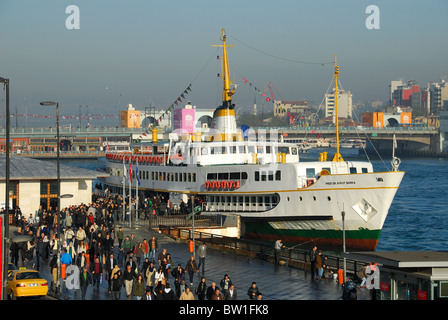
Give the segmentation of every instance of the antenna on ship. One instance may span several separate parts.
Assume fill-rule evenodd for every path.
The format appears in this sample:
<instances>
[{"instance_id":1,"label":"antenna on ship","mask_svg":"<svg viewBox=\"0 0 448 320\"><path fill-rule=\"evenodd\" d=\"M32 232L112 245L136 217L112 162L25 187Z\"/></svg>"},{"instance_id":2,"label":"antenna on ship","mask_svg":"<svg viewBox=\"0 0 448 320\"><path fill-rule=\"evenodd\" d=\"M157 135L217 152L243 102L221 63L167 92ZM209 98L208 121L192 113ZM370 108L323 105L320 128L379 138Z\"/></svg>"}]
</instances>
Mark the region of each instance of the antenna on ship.
<instances>
[{"instance_id":1,"label":"antenna on ship","mask_svg":"<svg viewBox=\"0 0 448 320\"><path fill-rule=\"evenodd\" d=\"M235 88L232 84L230 77L227 49L229 47L234 47L234 45L226 45L226 37L224 27L222 30L222 44L218 45L211 45L223 48L223 54L222 58L218 57L221 61L222 67L223 91L222 92L222 105L215 109L213 116L215 124L215 128L220 134L215 137L225 141L234 140L242 140L239 133L237 132L235 114L235 106L232 102L231 97L235 92Z\"/></svg>"},{"instance_id":2,"label":"antenna on ship","mask_svg":"<svg viewBox=\"0 0 448 320\"><path fill-rule=\"evenodd\" d=\"M334 70L335 91L335 111L336 131L336 153L335 153L332 161L338 162L343 161L343 159L340 153L339 148L340 148L339 143L339 134L338 113L338 77L340 72L339 71L339 67L337 64L337 58L335 54L334 64L335 72Z\"/></svg>"}]
</instances>

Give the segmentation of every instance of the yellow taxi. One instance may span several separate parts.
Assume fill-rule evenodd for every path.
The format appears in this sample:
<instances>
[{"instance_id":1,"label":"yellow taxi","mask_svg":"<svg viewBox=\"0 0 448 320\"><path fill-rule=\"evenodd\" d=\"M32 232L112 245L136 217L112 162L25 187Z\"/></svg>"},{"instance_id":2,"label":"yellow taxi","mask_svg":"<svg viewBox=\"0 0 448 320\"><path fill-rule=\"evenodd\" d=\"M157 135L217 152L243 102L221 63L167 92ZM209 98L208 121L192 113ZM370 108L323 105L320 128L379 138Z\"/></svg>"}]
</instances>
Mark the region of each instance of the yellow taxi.
<instances>
[{"instance_id":1,"label":"yellow taxi","mask_svg":"<svg viewBox=\"0 0 448 320\"><path fill-rule=\"evenodd\" d=\"M38 271L29 269L22 269L17 270L12 270L8 277L8 295L9 299L14 300L19 297L27 297L42 296L46 296L48 292L48 284L47 280L42 277Z\"/></svg>"},{"instance_id":2,"label":"yellow taxi","mask_svg":"<svg viewBox=\"0 0 448 320\"><path fill-rule=\"evenodd\" d=\"M14 270L18 270L18 268L12 263L8 263L8 275L11 274L12 271Z\"/></svg>"}]
</instances>

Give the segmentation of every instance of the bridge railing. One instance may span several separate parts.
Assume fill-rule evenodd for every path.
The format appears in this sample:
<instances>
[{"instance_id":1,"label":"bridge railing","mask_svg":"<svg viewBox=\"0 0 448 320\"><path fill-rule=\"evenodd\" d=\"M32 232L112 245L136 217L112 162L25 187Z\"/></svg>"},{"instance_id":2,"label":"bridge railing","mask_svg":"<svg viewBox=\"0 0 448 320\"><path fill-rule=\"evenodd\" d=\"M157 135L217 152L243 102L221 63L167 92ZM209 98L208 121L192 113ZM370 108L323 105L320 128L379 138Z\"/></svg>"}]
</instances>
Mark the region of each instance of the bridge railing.
<instances>
[{"instance_id":1,"label":"bridge railing","mask_svg":"<svg viewBox=\"0 0 448 320\"><path fill-rule=\"evenodd\" d=\"M428 126L430 127L413 126L385 127L381 128L367 127L346 126L344 127L339 127L340 133L350 133L369 134L373 133L382 134L404 134L409 133L432 134L439 133L439 128ZM144 128L128 128L108 126L109 127L60 127L60 136L68 135L71 136L90 136L101 135L101 136L121 134L139 134L143 132ZM337 132L335 127L327 127L319 126L317 127L257 127L251 128L257 131L276 131L280 133L289 133L312 134L322 133L329 134ZM11 128L10 133L12 137L17 136L42 135L56 136L56 127L43 127L37 128L27 127L19 127L17 128ZM4 137L6 134L6 129L2 127L0 132Z\"/></svg>"}]
</instances>

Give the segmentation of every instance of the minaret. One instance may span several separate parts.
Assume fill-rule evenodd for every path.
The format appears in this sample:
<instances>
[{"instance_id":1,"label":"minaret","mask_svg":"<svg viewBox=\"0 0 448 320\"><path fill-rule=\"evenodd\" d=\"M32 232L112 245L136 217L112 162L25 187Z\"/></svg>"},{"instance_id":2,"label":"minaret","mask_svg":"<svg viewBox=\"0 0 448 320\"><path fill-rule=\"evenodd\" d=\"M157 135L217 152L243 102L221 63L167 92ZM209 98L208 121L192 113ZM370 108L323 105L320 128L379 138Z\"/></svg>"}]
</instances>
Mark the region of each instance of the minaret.
<instances>
[{"instance_id":1,"label":"minaret","mask_svg":"<svg viewBox=\"0 0 448 320\"><path fill-rule=\"evenodd\" d=\"M253 115L256 116L257 115L257 111L256 100L256 96L254 96L254 100Z\"/></svg>"}]
</instances>

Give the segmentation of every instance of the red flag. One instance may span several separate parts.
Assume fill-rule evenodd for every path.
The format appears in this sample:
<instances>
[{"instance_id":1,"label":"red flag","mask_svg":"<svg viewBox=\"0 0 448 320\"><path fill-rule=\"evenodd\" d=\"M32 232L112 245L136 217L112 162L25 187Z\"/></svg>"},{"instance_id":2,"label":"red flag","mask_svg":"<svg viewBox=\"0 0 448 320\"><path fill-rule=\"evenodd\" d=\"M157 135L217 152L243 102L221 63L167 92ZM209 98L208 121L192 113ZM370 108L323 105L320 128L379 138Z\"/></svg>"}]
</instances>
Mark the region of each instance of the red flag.
<instances>
[{"instance_id":1,"label":"red flag","mask_svg":"<svg viewBox=\"0 0 448 320\"><path fill-rule=\"evenodd\" d=\"M131 161L129 158L129 175L130 181L132 184L132 172L131 165Z\"/></svg>"}]
</instances>

